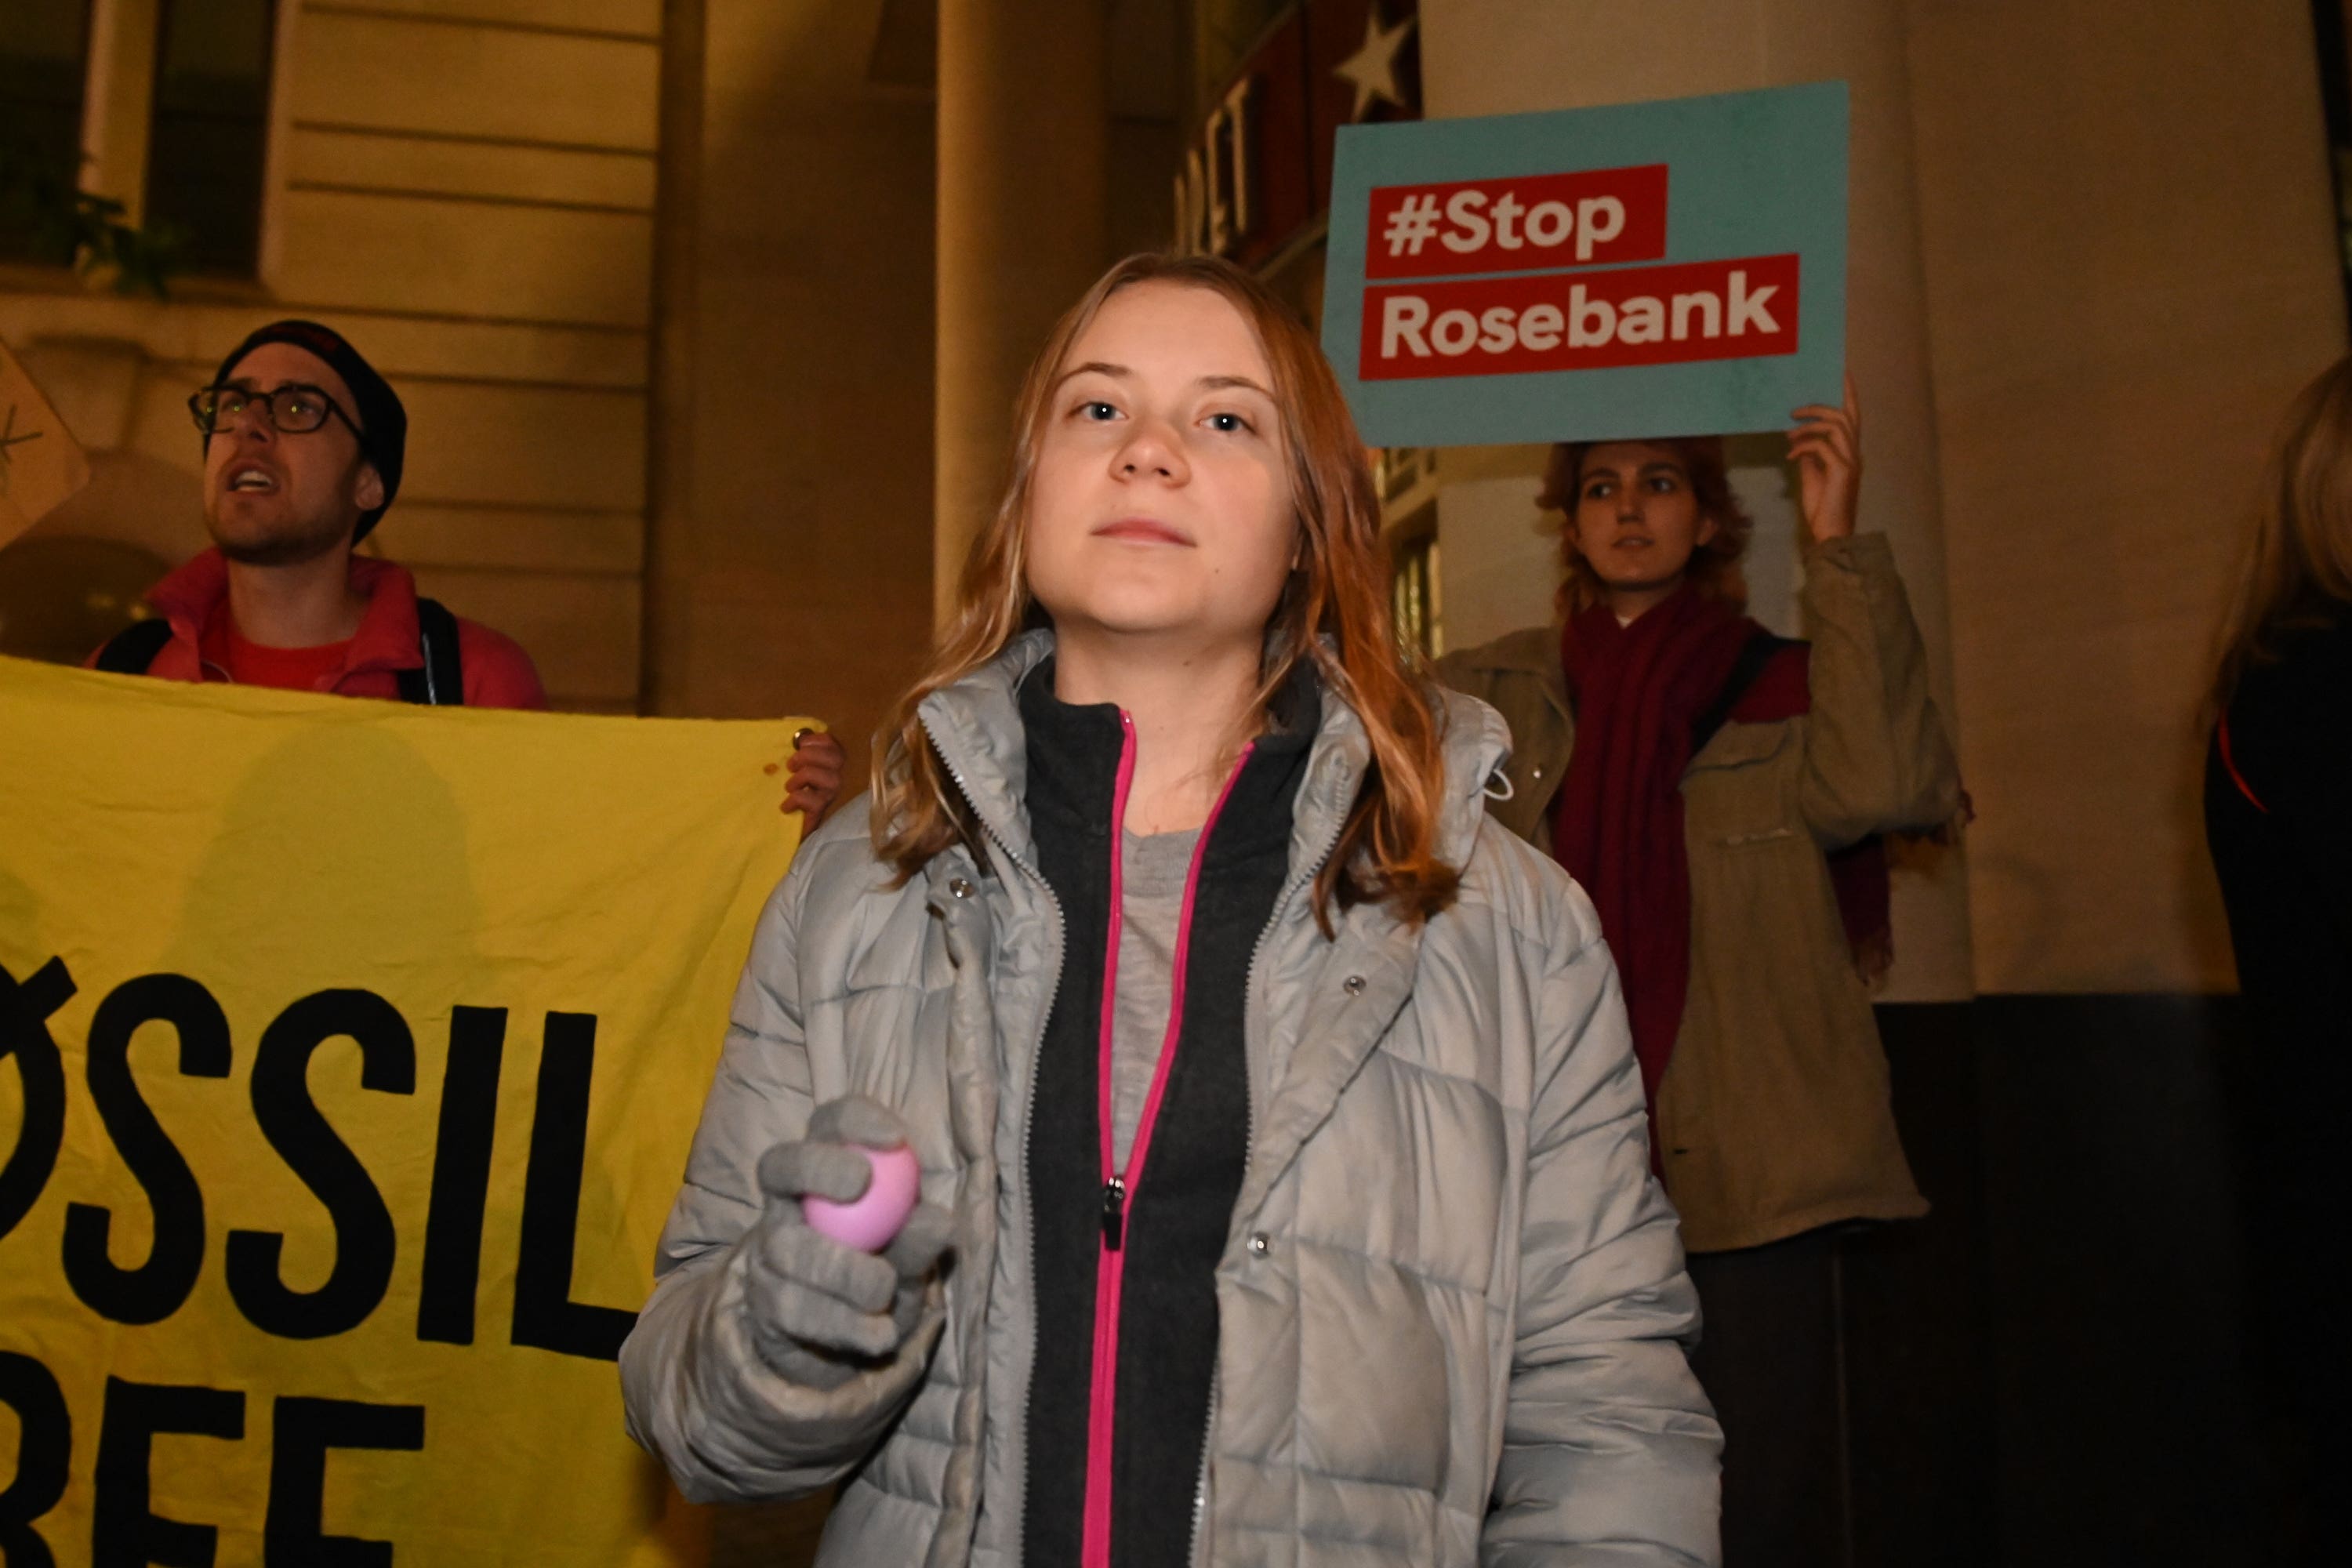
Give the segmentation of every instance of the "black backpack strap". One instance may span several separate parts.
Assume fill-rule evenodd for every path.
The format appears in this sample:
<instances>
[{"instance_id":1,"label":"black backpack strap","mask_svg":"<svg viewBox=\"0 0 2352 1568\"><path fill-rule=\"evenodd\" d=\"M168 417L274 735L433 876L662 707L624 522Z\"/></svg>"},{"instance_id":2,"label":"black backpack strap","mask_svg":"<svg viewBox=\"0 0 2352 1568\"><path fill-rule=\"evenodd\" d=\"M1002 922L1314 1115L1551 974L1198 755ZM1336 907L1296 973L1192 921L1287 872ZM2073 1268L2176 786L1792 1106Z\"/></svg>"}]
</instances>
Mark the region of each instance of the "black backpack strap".
<instances>
[{"instance_id":1,"label":"black backpack strap","mask_svg":"<svg viewBox=\"0 0 2352 1568\"><path fill-rule=\"evenodd\" d=\"M173 636L169 622L160 616L133 623L107 642L98 655L95 666L98 670L121 674L145 674Z\"/></svg>"},{"instance_id":2,"label":"black backpack strap","mask_svg":"<svg viewBox=\"0 0 2352 1568\"><path fill-rule=\"evenodd\" d=\"M417 601L420 647L425 661L422 668L397 671L397 680L402 700L412 704L454 706L465 703L458 623L456 616L437 601L421 596Z\"/></svg>"},{"instance_id":3,"label":"black backpack strap","mask_svg":"<svg viewBox=\"0 0 2352 1568\"><path fill-rule=\"evenodd\" d=\"M1703 711L1694 725L1692 756L1696 756L1727 721L1733 710L1782 647L1797 645L1760 627L1742 647L1730 673L1715 701Z\"/></svg>"}]
</instances>

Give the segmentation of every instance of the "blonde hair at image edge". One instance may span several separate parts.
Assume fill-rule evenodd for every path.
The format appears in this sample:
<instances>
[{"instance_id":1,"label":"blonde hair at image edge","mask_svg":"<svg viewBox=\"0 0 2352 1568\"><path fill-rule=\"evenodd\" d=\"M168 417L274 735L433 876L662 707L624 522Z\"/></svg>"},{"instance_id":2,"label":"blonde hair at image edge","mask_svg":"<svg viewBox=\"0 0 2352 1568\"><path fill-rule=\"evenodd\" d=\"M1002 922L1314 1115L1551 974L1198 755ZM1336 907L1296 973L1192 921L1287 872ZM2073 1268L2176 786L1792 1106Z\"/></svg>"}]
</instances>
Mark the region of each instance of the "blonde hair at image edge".
<instances>
[{"instance_id":1,"label":"blonde hair at image edge","mask_svg":"<svg viewBox=\"0 0 2352 1568\"><path fill-rule=\"evenodd\" d=\"M2322 623L2352 604L2352 355L2323 371L2291 404L2262 480L2253 528L2245 552L2237 591L2219 639L2215 680L2209 698L2216 712L2227 706L2245 672L2279 658L2283 634Z\"/></svg>"}]
</instances>

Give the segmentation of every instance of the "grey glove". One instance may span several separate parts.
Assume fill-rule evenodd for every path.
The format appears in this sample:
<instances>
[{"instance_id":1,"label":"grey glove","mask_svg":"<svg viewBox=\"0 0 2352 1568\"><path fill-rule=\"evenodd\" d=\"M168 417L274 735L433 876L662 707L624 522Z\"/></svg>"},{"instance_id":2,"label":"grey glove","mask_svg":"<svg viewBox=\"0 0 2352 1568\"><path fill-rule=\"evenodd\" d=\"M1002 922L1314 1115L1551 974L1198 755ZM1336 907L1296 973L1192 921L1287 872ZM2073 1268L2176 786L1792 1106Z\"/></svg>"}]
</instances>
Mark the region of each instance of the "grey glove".
<instances>
[{"instance_id":1,"label":"grey glove","mask_svg":"<svg viewBox=\"0 0 2352 1568\"><path fill-rule=\"evenodd\" d=\"M803 1140L774 1146L760 1159L757 1176L766 1198L762 1215L746 1238L746 1312L752 1344L772 1370L794 1384L827 1392L890 1358L923 1318L929 1282L951 1237L952 1216L938 1205L919 1202L887 1249L877 1255L857 1251L814 1231L804 1219L800 1200L810 1194L845 1204L861 1196L872 1180L871 1166L851 1143L882 1150L912 1141L899 1116L870 1099L852 1095L817 1107Z\"/></svg>"}]
</instances>

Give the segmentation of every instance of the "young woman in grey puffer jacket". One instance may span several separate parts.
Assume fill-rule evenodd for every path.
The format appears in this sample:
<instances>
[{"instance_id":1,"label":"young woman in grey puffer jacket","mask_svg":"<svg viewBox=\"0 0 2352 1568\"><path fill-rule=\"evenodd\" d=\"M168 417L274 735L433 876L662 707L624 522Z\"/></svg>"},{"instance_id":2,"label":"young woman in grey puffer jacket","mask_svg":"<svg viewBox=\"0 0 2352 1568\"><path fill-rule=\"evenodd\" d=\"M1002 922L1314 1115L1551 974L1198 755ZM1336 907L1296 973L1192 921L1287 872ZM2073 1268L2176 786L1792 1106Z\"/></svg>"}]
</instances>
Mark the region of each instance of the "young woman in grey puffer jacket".
<instances>
[{"instance_id":1,"label":"young woman in grey puffer jacket","mask_svg":"<svg viewBox=\"0 0 2352 1568\"><path fill-rule=\"evenodd\" d=\"M1024 388L1010 492L975 548L937 659L881 732L875 797L814 835L764 911L648 1303L620 1357L631 1428L694 1499L787 1498L849 1479L826 1525L821 1563L1176 1568L1180 1565L1703 1564L1716 1563L1718 1430L1684 1356L1697 1319L1672 1210L1649 1173L1643 1101L1613 970L1591 905L1553 861L1486 823L1481 796L1509 745L1491 710L1415 680L1393 641L1375 498L1350 417L1314 342L1261 287L1225 263L1136 257L1110 270L1060 324ZM905 1142L920 1156L923 1204L878 1256L852 1251L805 1223L803 1198L856 1199L870 1179L863 1153Z\"/></svg>"}]
</instances>

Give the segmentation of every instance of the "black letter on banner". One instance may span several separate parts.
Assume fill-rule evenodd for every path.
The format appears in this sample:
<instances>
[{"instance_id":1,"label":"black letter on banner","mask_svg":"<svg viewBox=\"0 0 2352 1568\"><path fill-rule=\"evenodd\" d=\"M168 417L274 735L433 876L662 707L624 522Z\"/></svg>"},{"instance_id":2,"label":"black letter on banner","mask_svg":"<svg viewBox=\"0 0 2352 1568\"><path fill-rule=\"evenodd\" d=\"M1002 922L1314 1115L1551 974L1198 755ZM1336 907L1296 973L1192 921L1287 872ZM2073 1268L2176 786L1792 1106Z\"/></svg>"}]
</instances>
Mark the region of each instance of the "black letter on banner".
<instances>
[{"instance_id":1,"label":"black letter on banner","mask_svg":"<svg viewBox=\"0 0 2352 1568\"><path fill-rule=\"evenodd\" d=\"M273 1418L273 1454L264 1536L264 1568L390 1568L394 1557L391 1542L323 1534L323 1493L329 1448L421 1451L425 1442L425 1411L422 1405L386 1405L322 1398L280 1397L276 1401Z\"/></svg>"},{"instance_id":2,"label":"black letter on banner","mask_svg":"<svg viewBox=\"0 0 2352 1568\"><path fill-rule=\"evenodd\" d=\"M0 1351L0 1402L16 1411L20 1429L16 1473L6 1489L0 1490L0 1559L10 1568L54 1568L55 1557L47 1542L32 1529L32 1522L51 1510L61 1500L68 1480L71 1443L70 1415L58 1384L42 1362L19 1353Z\"/></svg>"},{"instance_id":3,"label":"black letter on banner","mask_svg":"<svg viewBox=\"0 0 2352 1568\"><path fill-rule=\"evenodd\" d=\"M596 1020L593 1015L551 1012L547 1016L527 1172L510 1341L587 1358L617 1361L618 1350L635 1321L633 1311L574 1303L570 1295L586 1140Z\"/></svg>"},{"instance_id":4,"label":"black letter on banner","mask_svg":"<svg viewBox=\"0 0 2352 1568\"><path fill-rule=\"evenodd\" d=\"M0 1060L15 1056L22 1086L24 1107L18 1140L5 1165L0 1165L0 1238L10 1233L37 1200L54 1169L61 1147L65 1117L66 1093L60 1053L46 1026L47 1019L78 990L62 961L54 957L20 984L0 965Z\"/></svg>"},{"instance_id":5,"label":"black letter on banner","mask_svg":"<svg viewBox=\"0 0 2352 1568\"><path fill-rule=\"evenodd\" d=\"M109 1257L110 1211L77 1202L68 1206L62 1248L64 1271L75 1294L94 1310L117 1322L138 1325L158 1322L176 1311L194 1287L205 1246L203 1196L192 1172L141 1096L128 1060L133 1033L151 1021L169 1021L179 1033L179 1072L189 1077L226 1078L232 1062L228 1025L218 1005L203 985L184 976L160 973L136 978L119 986L101 1003L92 1022L88 1045L87 1076L94 1102L125 1164L145 1191L154 1214L153 1238L147 1261L133 1270L118 1268Z\"/></svg>"},{"instance_id":6,"label":"black letter on banner","mask_svg":"<svg viewBox=\"0 0 2352 1568\"><path fill-rule=\"evenodd\" d=\"M150 1512L150 1460L152 1437L159 1433L193 1434L235 1440L244 1436L244 1393L201 1386L151 1385L108 1378L92 1501L91 1568L212 1568L216 1546L215 1528L160 1518Z\"/></svg>"},{"instance_id":7,"label":"black letter on banner","mask_svg":"<svg viewBox=\"0 0 2352 1568\"><path fill-rule=\"evenodd\" d=\"M476 1300L507 1015L506 1010L459 1005L453 1009L424 1253L417 1328L418 1340L463 1344L474 1342Z\"/></svg>"},{"instance_id":8,"label":"black letter on banner","mask_svg":"<svg viewBox=\"0 0 2352 1568\"><path fill-rule=\"evenodd\" d=\"M316 1339L347 1331L363 1321L382 1300L393 1272L396 1236L387 1206L363 1167L319 1111L306 1084L309 1063L320 1045L347 1036L360 1046L363 1089L408 1095L415 1089L415 1047L407 1024L388 1002L368 990L335 989L313 994L290 1005L263 1034L249 1088L257 1121L273 1147L329 1211L336 1232L336 1259L326 1281L312 1292L296 1292L284 1286L278 1268L286 1237L280 1233L232 1229L226 1244L226 1278L232 1297L247 1320L266 1331L293 1340Z\"/></svg>"}]
</instances>

